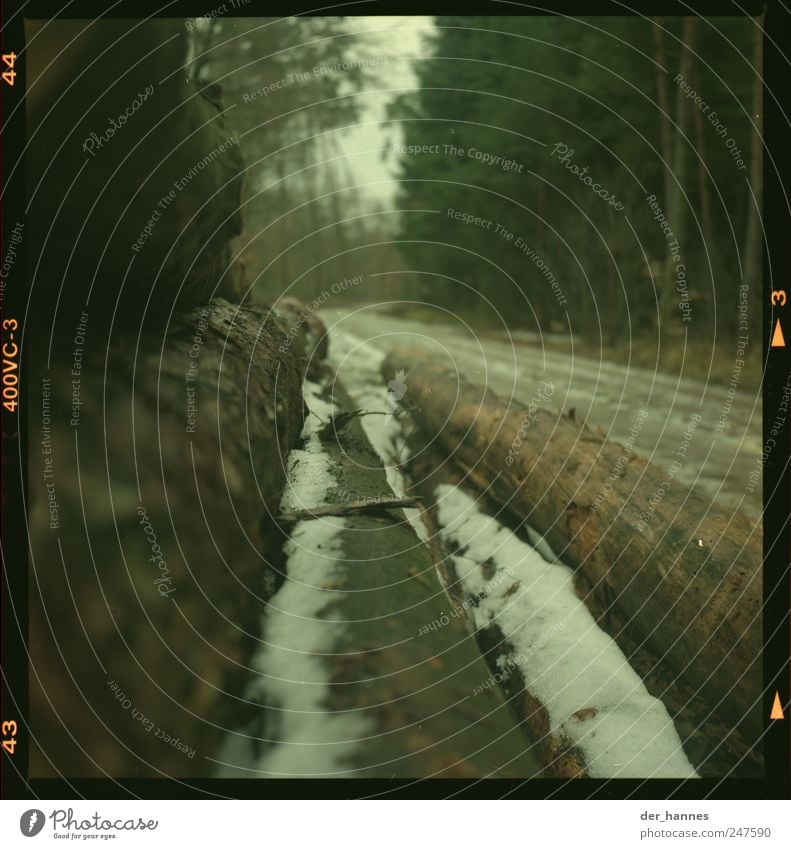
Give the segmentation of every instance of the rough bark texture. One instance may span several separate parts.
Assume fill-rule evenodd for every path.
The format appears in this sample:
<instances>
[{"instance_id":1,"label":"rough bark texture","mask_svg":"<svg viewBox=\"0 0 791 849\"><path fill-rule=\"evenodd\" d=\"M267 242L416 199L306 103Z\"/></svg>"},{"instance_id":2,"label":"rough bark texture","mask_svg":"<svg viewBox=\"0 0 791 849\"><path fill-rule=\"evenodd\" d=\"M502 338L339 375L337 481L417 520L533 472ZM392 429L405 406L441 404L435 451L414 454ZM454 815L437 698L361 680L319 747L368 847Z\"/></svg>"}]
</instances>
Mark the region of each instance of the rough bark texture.
<instances>
[{"instance_id":1,"label":"rough bark texture","mask_svg":"<svg viewBox=\"0 0 791 849\"><path fill-rule=\"evenodd\" d=\"M273 314L258 315L220 300L174 321L167 335L117 339L109 351L93 345L89 328L79 355L60 356L48 370L35 362L29 365L30 703L33 736L31 774L79 776L212 775L212 757L226 727L246 708L240 697L264 602L275 591L282 536L261 537L261 518L276 513L289 449L301 433L304 414L302 395L304 351L296 342L283 354L280 349L288 325Z\"/></svg>"},{"instance_id":2,"label":"rough bark texture","mask_svg":"<svg viewBox=\"0 0 791 849\"><path fill-rule=\"evenodd\" d=\"M414 414L428 442L438 447L476 484L516 517L540 531L563 560L576 568L593 589L604 590L628 624L628 630L703 699L708 710L720 715L730 727L739 726L752 745L761 734L761 530L739 514L724 511L651 464L624 449L569 418L541 409L532 412L481 387L462 383L456 371L428 361L419 351L411 349L389 353L383 364L384 375L405 367ZM662 483L669 483L663 497L645 513Z\"/></svg>"},{"instance_id":3,"label":"rough bark texture","mask_svg":"<svg viewBox=\"0 0 791 849\"><path fill-rule=\"evenodd\" d=\"M642 679L649 693L664 703L675 725L688 759L701 777L755 777L763 774L761 750L749 745L742 734L710 709L697 690L671 670L630 627L628 619L612 602L612 594L606 584L594 589L579 570L576 576L576 592L605 631L611 635ZM513 668L512 674L503 684L512 707L517 713L542 765L545 776L563 778L581 776L585 770L585 758L569 741L551 736L547 713L540 702L528 691ZM464 472L445 462L441 451L427 446L418 430L410 440L410 458L407 465L411 479L420 482L415 488L425 499L424 513L432 528L431 549L444 582L457 604L463 603L459 582L452 563L438 543L439 529L434 518L433 495L438 484L445 483L465 487ZM528 543L530 537L513 514L505 514L496 502L479 493L469 481L466 488L476 495L484 509L496 516ZM497 655L505 653L504 637L494 642L479 632L477 637L488 660L491 644L499 647L490 664L493 672L502 671L493 664Z\"/></svg>"}]
</instances>

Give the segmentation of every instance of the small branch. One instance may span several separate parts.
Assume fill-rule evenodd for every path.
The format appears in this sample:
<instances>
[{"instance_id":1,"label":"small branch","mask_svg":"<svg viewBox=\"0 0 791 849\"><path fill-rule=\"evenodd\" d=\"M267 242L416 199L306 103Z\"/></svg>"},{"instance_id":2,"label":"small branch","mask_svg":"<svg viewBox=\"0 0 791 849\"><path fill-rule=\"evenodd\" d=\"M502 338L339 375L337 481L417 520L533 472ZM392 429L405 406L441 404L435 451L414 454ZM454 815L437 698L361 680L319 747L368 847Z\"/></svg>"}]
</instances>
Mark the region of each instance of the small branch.
<instances>
[{"instance_id":1,"label":"small branch","mask_svg":"<svg viewBox=\"0 0 791 849\"><path fill-rule=\"evenodd\" d=\"M421 498L384 498L379 500L359 501L354 501L317 507L279 516L278 521L282 523L293 523L304 520L318 519L328 516L346 516L372 514L382 514L391 509L417 507L421 506Z\"/></svg>"},{"instance_id":2,"label":"small branch","mask_svg":"<svg viewBox=\"0 0 791 849\"><path fill-rule=\"evenodd\" d=\"M385 412L372 411L370 412L359 409L355 411L335 413L323 427L317 432L321 441L328 441L333 438L337 438L341 431L353 420L368 415L386 415Z\"/></svg>"}]
</instances>

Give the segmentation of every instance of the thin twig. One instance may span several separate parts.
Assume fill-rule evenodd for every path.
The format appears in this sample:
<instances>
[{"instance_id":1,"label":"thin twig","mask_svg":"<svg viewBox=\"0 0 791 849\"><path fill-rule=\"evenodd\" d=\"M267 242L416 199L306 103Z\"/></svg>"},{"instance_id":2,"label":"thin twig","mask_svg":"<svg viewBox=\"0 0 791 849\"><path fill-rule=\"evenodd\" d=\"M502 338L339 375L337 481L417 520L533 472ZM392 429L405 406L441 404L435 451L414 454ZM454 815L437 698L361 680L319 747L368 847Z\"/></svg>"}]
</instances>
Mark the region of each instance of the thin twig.
<instances>
[{"instance_id":1,"label":"thin twig","mask_svg":"<svg viewBox=\"0 0 791 849\"><path fill-rule=\"evenodd\" d=\"M370 514L382 514L391 509L419 507L421 502L421 498L383 498L375 500L369 500L353 501L316 507L279 516L278 521L284 523L293 523L298 521L322 518L329 516L346 516Z\"/></svg>"}]
</instances>

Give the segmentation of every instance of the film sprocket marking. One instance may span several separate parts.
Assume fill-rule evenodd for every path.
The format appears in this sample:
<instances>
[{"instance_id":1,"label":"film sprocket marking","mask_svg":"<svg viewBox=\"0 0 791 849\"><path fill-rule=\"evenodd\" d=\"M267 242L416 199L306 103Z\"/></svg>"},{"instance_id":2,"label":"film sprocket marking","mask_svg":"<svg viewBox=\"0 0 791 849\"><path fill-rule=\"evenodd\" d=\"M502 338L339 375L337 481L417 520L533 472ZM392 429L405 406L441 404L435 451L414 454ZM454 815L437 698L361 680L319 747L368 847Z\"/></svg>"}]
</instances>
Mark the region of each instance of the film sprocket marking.
<instances>
[{"instance_id":1,"label":"film sprocket marking","mask_svg":"<svg viewBox=\"0 0 791 849\"><path fill-rule=\"evenodd\" d=\"M395 781L461 779L555 780L565 795L589 795L593 780L646 782L661 797L681 786L702 797L741 780L766 797L788 787L788 362L784 325L782 168L769 153L789 133L767 101L777 62L763 33L781 30L780 11L728 17L654 16L261 16L251 0L179 17L28 17L14 8L4 29L4 150L2 304L5 610L12 614L4 632L3 778L13 798L68 780L182 780L184 795L237 778ZM102 821L58 809L47 815L55 830L103 830ZM22 813L21 833L33 835L43 811Z\"/></svg>"}]
</instances>

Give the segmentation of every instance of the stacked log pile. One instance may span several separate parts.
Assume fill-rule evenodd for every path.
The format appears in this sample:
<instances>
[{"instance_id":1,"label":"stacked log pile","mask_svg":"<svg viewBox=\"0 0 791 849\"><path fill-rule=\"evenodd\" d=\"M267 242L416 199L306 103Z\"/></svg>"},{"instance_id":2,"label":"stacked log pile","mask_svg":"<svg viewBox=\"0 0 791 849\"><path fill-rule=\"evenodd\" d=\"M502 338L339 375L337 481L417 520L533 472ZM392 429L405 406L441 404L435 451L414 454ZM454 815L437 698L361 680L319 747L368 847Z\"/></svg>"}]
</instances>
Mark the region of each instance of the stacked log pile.
<instances>
[{"instance_id":1,"label":"stacked log pile","mask_svg":"<svg viewBox=\"0 0 791 849\"><path fill-rule=\"evenodd\" d=\"M687 731L698 739L695 761L705 764L712 752L728 749L732 767L760 766L762 669L761 664L762 553L760 529L740 514L725 510L675 480L658 500L653 493L667 477L663 471L569 417L502 399L484 387L465 382L454 369L430 360L415 349L391 351L381 366L384 377L406 368L411 412L420 428L422 444L431 446L438 463L450 466L465 484L485 493L516 528L526 522L541 533L563 561L577 570L579 593L629 657L646 649L659 663L651 672L665 683L662 699L696 709L696 722L687 715Z\"/></svg>"},{"instance_id":2,"label":"stacked log pile","mask_svg":"<svg viewBox=\"0 0 791 849\"><path fill-rule=\"evenodd\" d=\"M267 609L262 638L263 657L257 659L262 706L257 719L236 738L236 753L257 737L257 755L236 757L240 776L309 776L392 779L461 778L528 778L538 773L537 765L499 689L484 686L491 675L461 617L453 616L430 555L400 508L414 502L393 497L382 462L362 427L359 415L321 439L324 496L313 491L305 509L278 517L291 535L287 579ZM355 409L341 385L333 379L332 396L338 421ZM311 478L308 457L303 452L294 457L297 479ZM306 704L320 712L320 723L311 722ZM314 414L309 423L320 429Z\"/></svg>"},{"instance_id":3,"label":"stacked log pile","mask_svg":"<svg viewBox=\"0 0 791 849\"><path fill-rule=\"evenodd\" d=\"M261 519L276 513L285 475L287 453L301 433L304 415L302 389L306 350L297 341L285 354L280 351L289 323L273 313L256 314L219 300L175 320L166 336L116 344L106 351L86 345L75 394L71 360L40 371L30 368L30 455L29 464L31 719L35 742L31 765L33 775L211 775L211 758L227 726L243 715L247 663L260 634L260 616L277 585L282 537Z\"/></svg>"},{"instance_id":4,"label":"stacked log pile","mask_svg":"<svg viewBox=\"0 0 791 849\"><path fill-rule=\"evenodd\" d=\"M279 583L282 536L267 517L276 512L288 453L303 425L302 381L315 346L294 312L239 309L216 295L242 296L230 248L242 229L244 161L218 87L189 80L187 30L178 19L27 21L27 82L30 302L24 324L29 406L30 694L33 775L211 775L223 725L234 722L245 709L246 662L260 633L260 609Z\"/></svg>"}]
</instances>

